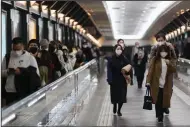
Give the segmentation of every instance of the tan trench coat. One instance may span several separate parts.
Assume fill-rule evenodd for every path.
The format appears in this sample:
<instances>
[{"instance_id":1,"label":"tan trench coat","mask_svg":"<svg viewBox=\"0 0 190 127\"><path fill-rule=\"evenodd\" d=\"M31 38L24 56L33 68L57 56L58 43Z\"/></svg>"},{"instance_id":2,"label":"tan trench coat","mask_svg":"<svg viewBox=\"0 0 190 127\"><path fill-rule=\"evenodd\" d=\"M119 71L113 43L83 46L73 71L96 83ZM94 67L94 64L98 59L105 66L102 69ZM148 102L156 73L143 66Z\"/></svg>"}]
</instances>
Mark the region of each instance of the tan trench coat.
<instances>
[{"instance_id":1,"label":"tan trench coat","mask_svg":"<svg viewBox=\"0 0 190 127\"><path fill-rule=\"evenodd\" d=\"M153 101L154 105L156 103L159 90L159 79L161 75L161 59L156 60L155 57L151 60L150 64L147 77L147 81L145 82L150 83L151 93L151 94ZM170 61L168 65L167 64L167 68L168 66L167 71L165 85L163 91L163 108L168 108L170 107L170 103L172 92L173 78L173 74L176 70L176 63L174 59L172 61L170 58Z\"/></svg>"}]
</instances>

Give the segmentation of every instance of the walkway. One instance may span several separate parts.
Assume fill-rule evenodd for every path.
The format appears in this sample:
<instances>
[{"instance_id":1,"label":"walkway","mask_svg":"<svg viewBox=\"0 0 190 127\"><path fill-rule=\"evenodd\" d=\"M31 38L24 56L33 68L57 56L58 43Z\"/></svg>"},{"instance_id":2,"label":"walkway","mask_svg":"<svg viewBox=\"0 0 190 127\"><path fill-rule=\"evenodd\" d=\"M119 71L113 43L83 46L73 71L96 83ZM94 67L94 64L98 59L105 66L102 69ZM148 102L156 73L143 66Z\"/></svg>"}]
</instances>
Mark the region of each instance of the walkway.
<instances>
[{"instance_id":1,"label":"walkway","mask_svg":"<svg viewBox=\"0 0 190 127\"><path fill-rule=\"evenodd\" d=\"M98 84L94 93L92 93L89 103L87 104L79 115L76 121L76 125L79 126L190 126L190 121L189 117L190 113L190 105L184 101L189 101L190 103L190 96L189 96L183 92L177 87L174 86L174 92L172 98L172 102L169 115L165 115L164 122L163 124L158 124L156 119L155 117L155 113L154 109L152 111L147 111L142 109L143 102L143 98L145 93L146 88L144 87L143 89L139 90L136 85L128 87L128 103L124 104L122 111L123 116L119 117L115 115L113 115L112 110L112 105L110 104L109 89L109 84L108 86L106 80L106 75L103 75L99 80ZM178 86L177 81L174 81L174 84Z\"/></svg>"}]
</instances>

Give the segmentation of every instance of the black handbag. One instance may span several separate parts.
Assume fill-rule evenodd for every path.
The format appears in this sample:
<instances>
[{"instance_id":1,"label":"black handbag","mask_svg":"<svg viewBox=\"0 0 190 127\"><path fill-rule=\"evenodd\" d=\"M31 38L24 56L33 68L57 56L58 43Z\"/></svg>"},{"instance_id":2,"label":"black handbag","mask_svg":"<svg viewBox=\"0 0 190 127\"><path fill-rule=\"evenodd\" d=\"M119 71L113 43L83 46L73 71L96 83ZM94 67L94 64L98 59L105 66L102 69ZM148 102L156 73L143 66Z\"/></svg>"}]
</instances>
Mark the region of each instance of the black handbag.
<instances>
[{"instance_id":1,"label":"black handbag","mask_svg":"<svg viewBox=\"0 0 190 127\"><path fill-rule=\"evenodd\" d=\"M144 97L144 102L143 109L148 110L152 110L152 97L150 95L150 89L151 88L147 87L146 93Z\"/></svg>"}]
</instances>

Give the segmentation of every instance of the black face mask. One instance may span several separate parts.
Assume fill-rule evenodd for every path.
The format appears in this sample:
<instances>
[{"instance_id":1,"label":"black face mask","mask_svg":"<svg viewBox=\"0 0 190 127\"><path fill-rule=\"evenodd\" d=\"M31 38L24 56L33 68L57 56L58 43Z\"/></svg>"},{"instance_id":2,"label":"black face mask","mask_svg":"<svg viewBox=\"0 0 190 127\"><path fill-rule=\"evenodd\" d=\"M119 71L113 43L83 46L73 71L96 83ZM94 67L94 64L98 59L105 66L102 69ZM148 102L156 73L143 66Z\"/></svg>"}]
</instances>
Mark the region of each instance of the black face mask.
<instances>
[{"instance_id":1,"label":"black face mask","mask_svg":"<svg viewBox=\"0 0 190 127\"><path fill-rule=\"evenodd\" d=\"M29 52L32 52L30 53L35 54L38 50L38 48L36 47L30 47Z\"/></svg>"},{"instance_id":2,"label":"black face mask","mask_svg":"<svg viewBox=\"0 0 190 127\"><path fill-rule=\"evenodd\" d=\"M52 53L55 51L55 47L51 45L49 47L49 52Z\"/></svg>"}]
</instances>

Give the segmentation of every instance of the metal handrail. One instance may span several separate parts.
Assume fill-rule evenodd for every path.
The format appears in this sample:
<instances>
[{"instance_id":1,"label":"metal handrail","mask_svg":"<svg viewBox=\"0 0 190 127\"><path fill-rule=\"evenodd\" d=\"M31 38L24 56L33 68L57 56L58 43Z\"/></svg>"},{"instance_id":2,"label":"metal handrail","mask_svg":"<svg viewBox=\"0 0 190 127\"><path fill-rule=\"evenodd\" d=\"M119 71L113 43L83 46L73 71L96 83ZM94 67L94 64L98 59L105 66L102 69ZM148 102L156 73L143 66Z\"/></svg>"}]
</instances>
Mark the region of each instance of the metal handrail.
<instances>
[{"instance_id":1,"label":"metal handrail","mask_svg":"<svg viewBox=\"0 0 190 127\"><path fill-rule=\"evenodd\" d=\"M85 66L78 67L80 68L73 70L75 71L70 72L64 76L53 82L44 87L37 91L25 98L14 104L7 108L3 110L2 111L2 117L3 119L11 114L21 107L23 106L32 100L33 100L38 97L47 92L60 82L61 82L74 75L79 73L87 68L96 62L96 60L94 59L92 60L84 65Z\"/></svg>"},{"instance_id":2,"label":"metal handrail","mask_svg":"<svg viewBox=\"0 0 190 127\"><path fill-rule=\"evenodd\" d=\"M190 64L190 60L183 58L179 58L178 60L179 62L183 62L184 64L184 62Z\"/></svg>"}]
</instances>

